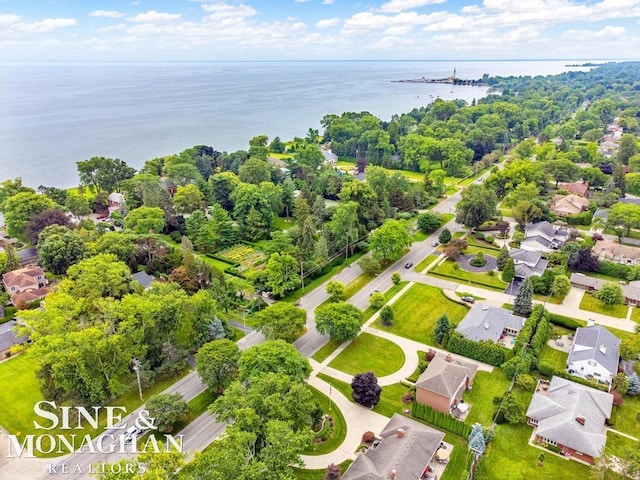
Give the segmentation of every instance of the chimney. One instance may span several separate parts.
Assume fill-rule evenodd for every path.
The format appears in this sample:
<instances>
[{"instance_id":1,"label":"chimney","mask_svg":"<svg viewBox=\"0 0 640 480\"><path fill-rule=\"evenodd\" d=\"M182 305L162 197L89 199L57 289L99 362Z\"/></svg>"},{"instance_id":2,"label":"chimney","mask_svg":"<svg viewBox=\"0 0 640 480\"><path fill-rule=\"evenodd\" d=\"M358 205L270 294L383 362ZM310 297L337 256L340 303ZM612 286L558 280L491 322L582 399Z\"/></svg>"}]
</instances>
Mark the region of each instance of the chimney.
<instances>
[{"instance_id":1,"label":"chimney","mask_svg":"<svg viewBox=\"0 0 640 480\"><path fill-rule=\"evenodd\" d=\"M606 355L607 347L605 344L601 344L599 348L599 351L604 355Z\"/></svg>"},{"instance_id":2,"label":"chimney","mask_svg":"<svg viewBox=\"0 0 640 480\"><path fill-rule=\"evenodd\" d=\"M405 430L402 428L398 428L397 431L397 437L399 438L403 438L405 434Z\"/></svg>"},{"instance_id":3,"label":"chimney","mask_svg":"<svg viewBox=\"0 0 640 480\"><path fill-rule=\"evenodd\" d=\"M585 424L585 418L583 416L580 416L576 417L576 420L579 424L584 426Z\"/></svg>"},{"instance_id":4,"label":"chimney","mask_svg":"<svg viewBox=\"0 0 640 480\"><path fill-rule=\"evenodd\" d=\"M396 470L394 469L392 469L391 474L391 479L396 479Z\"/></svg>"},{"instance_id":5,"label":"chimney","mask_svg":"<svg viewBox=\"0 0 640 480\"><path fill-rule=\"evenodd\" d=\"M445 356L445 361L448 362L452 362L453 360L453 356L452 358L451 354L447 354L446 358Z\"/></svg>"}]
</instances>

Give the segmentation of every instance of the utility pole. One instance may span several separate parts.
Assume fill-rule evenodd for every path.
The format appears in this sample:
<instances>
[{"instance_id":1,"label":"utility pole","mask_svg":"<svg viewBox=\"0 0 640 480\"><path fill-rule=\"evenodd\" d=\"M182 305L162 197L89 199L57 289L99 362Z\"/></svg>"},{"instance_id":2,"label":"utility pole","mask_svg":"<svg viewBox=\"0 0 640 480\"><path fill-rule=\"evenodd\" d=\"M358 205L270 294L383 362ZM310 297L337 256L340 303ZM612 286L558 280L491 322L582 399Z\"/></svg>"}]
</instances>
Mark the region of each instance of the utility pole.
<instances>
[{"instance_id":1,"label":"utility pole","mask_svg":"<svg viewBox=\"0 0 640 480\"><path fill-rule=\"evenodd\" d=\"M304 296L304 273L303 266L303 262L301 259L300 264L300 270L301 282L302 296Z\"/></svg>"},{"instance_id":2,"label":"utility pole","mask_svg":"<svg viewBox=\"0 0 640 480\"><path fill-rule=\"evenodd\" d=\"M132 360L133 366L133 368L136 373L137 380L139 393L139 397L142 402L143 399L141 383L140 372L141 368L141 364L140 360L134 357Z\"/></svg>"}]
</instances>

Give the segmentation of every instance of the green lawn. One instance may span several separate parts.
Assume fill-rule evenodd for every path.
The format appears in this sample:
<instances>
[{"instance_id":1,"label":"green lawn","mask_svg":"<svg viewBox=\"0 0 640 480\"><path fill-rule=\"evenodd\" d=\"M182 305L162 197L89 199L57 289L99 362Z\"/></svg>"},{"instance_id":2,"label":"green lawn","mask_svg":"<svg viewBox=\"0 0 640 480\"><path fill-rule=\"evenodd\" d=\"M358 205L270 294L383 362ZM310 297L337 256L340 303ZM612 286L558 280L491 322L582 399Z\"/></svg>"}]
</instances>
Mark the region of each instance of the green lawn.
<instances>
[{"instance_id":1,"label":"green lawn","mask_svg":"<svg viewBox=\"0 0 640 480\"><path fill-rule=\"evenodd\" d=\"M448 316L450 321L455 324L459 323L468 311L467 307L452 301L445 297L441 290L431 286L420 284L415 284L392 306L395 316L393 325L389 327L382 327L378 319L374 327L386 331L430 345L437 345L433 336L433 331L437 318L445 312Z\"/></svg>"},{"instance_id":2,"label":"green lawn","mask_svg":"<svg viewBox=\"0 0 640 480\"><path fill-rule=\"evenodd\" d=\"M620 318L625 318L628 312L628 306L622 305L605 306L590 293L585 292L579 307L579 309L593 312Z\"/></svg>"},{"instance_id":3,"label":"green lawn","mask_svg":"<svg viewBox=\"0 0 640 480\"><path fill-rule=\"evenodd\" d=\"M510 383L503 373L501 369L496 368L492 372L478 371L472 386L472 390L464 393L464 400L471 405L471 408L465 422L471 424L478 422L486 426L491 424L496 408L492 403L494 397L502 396L508 388Z\"/></svg>"},{"instance_id":4,"label":"green lawn","mask_svg":"<svg viewBox=\"0 0 640 480\"><path fill-rule=\"evenodd\" d=\"M539 362L546 362L554 365L556 371L564 371L566 368L568 353L560 351L545 345L540 353Z\"/></svg>"},{"instance_id":5,"label":"green lawn","mask_svg":"<svg viewBox=\"0 0 640 480\"><path fill-rule=\"evenodd\" d=\"M321 363L332 353L343 343L336 340L331 340L312 355L312 358L318 362Z\"/></svg>"},{"instance_id":6,"label":"green lawn","mask_svg":"<svg viewBox=\"0 0 640 480\"><path fill-rule=\"evenodd\" d=\"M346 437L347 429L346 422L340 410L332 403L328 397L313 387L309 387L324 414L332 416L334 426L329 428L325 436L325 440L320 443L315 443L301 453L307 455L321 455L332 452L340 446Z\"/></svg>"},{"instance_id":7,"label":"green lawn","mask_svg":"<svg viewBox=\"0 0 640 480\"><path fill-rule=\"evenodd\" d=\"M384 293L385 303L389 302L393 297L405 287L408 283L408 281L402 281L398 284L393 286ZM369 307L363 311L363 323L370 319L377 310L371 307Z\"/></svg>"},{"instance_id":8,"label":"green lawn","mask_svg":"<svg viewBox=\"0 0 640 480\"><path fill-rule=\"evenodd\" d=\"M633 396L625 395L623 404L617 407L613 407L613 411L611 421L614 429L635 437L640 439L640 422L635 418L640 412L640 396Z\"/></svg>"},{"instance_id":9,"label":"green lawn","mask_svg":"<svg viewBox=\"0 0 640 480\"><path fill-rule=\"evenodd\" d=\"M454 218L455 218L455 214L449 213L443 213L445 214L441 214L442 223L443 225L447 223Z\"/></svg>"},{"instance_id":10,"label":"green lawn","mask_svg":"<svg viewBox=\"0 0 640 480\"><path fill-rule=\"evenodd\" d=\"M419 365L409 377L407 377L407 380L413 383L415 383L422 373ZM425 351L421 351L421 350L416 352L418 357L418 362L425 361L425 356L427 352Z\"/></svg>"},{"instance_id":11,"label":"green lawn","mask_svg":"<svg viewBox=\"0 0 640 480\"><path fill-rule=\"evenodd\" d=\"M623 436L611 431L607 431L607 439L606 448L614 455L624 457L626 453L634 449L640 448L640 443Z\"/></svg>"},{"instance_id":12,"label":"green lawn","mask_svg":"<svg viewBox=\"0 0 640 480\"><path fill-rule=\"evenodd\" d=\"M638 307L632 309L631 320L635 322L640 323L640 308L636 308Z\"/></svg>"},{"instance_id":13,"label":"green lawn","mask_svg":"<svg viewBox=\"0 0 640 480\"><path fill-rule=\"evenodd\" d=\"M407 405L402 403L402 398L410 389L410 388L399 383L382 387L380 402L372 410L387 417L391 417L396 413L403 413L403 409L411 409L411 403Z\"/></svg>"},{"instance_id":14,"label":"green lawn","mask_svg":"<svg viewBox=\"0 0 640 480\"><path fill-rule=\"evenodd\" d=\"M226 268L234 266L232 264L213 258L209 257L205 255L199 255L199 259L200 257L205 263L218 269L224 271Z\"/></svg>"},{"instance_id":15,"label":"green lawn","mask_svg":"<svg viewBox=\"0 0 640 480\"><path fill-rule=\"evenodd\" d=\"M431 270L428 274L432 275L445 277L461 283L477 284L502 291L506 288L507 284L501 280L499 275L497 272L492 276L487 273L476 273L464 271L460 268L454 269L455 262L451 260L446 260L444 263Z\"/></svg>"},{"instance_id":16,"label":"green lawn","mask_svg":"<svg viewBox=\"0 0 640 480\"><path fill-rule=\"evenodd\" d=\"M453 446L453 450L445 470L440 480L466 480L467 477L463 475L467 467L468 461L468 450L466 441L450 433L446 433L445 436L444 441L452 445Z\"/></svg>"},{"instance_id":17,"label":"green lawn","mask_svg":"<svg viewBox=\"0 0 640 480\"><path fill-rule=\"evenodd\" d=\"M495 251L500 252L502 246L498 246L494 244L490 244L482 239L482 241L477 239L474 236L470 235L466 237L466 239L469 246L474 246L494 251L495 252L491 254L494 256L496 255ZM492 235L490 234L484 234L487 235Z\"/></svg>"},{"instance_id":18,"label":"green lawn","mask_svg":"<svg viewBox=\"0 0 640 480\"><path fill-rule=\"evenodd\" d=\"M345 285L345 292L344 299L346 300L353 296L356 293L366 286L369 282L375 278L375 276L364 273L360 275L352 281Z\"/></svg>"},{"instance_id":19,"label":"green lawn","mask_svg":"<svg viewBox=\"0 0 640 480\"><path fill-rule=\"evenodd\" d=\"M463 297L466 296L475 298L477 300L483 300L487 299L485 297L481 297L467 292L458 292L456 290L455 294L459 297Z\"/></svg>"},{"instance_id":20,"label":"green lawn","mask_svg":"<svg viewBox=\"0 0 640 480\"><path fill-rule=\"evenodd\" d=\"M324 476L326 472L326 469L321 469L309 470L305 469L293 468L293 473L297 480L323 480ZM352 460L347 460L338 465L341 467L342 473L344 473L352 463Z\"/></svg>"},{"instance_id":21,"label":"green lawn","mask_svg":"<svg viewBox=\"0 0 640 480\"><path fill-rule=\"evenodd\" d=\"M585 479L590 478L591 468L578 462L556 456L550 453L545 453L544 466L538 467L538 457L542 450L527 444L532 432L532 428L526 425L511 425L505 424L496 426L496 436L489 446L483 458L477 475L483 479L496 480L549 479L562 480Z\"/></svg>"},{"instance_id":22,"label":"green lawn","mask_svg":"<svg viewBox=\"0 0 640 480\"><path fill-rule=\"evenodd\" d=\"M420 273L424 271L436 258L438 258L439 254L430 254L424 259L416 266L414 268L415 271Z\"/></svg>"},{"instance_id":23,"label":"green lawn","mask_svg":"<svg viewBox=\"0 0 640 480\"><path fill-rule=\"evenodd\" d=\"M322 380L329 384L335 389L342 393L350 402L354 403L351 395L352 391L352 388L350 384L334 378L326 374L318 373L316 377Z\"/></svg>"},{"instance_id":24,"label":"green lawn","mask_svg":"<svg viewBox=\"0 0 640 480\"><path fill-rule=\"evenodd\" d=\"M419 242L423 241L427 238L429 237L430 233L426 233L420 230L417 230L411 237L412 241L415 242Z\"/></svg>"},{"instance_id":25,"label":"green lawn","mask_svg":"<svg viewBox=\"0 0 640 480\"><path fill-rule=\"evenodd\" d=\"M35 374L35 366L29 351L0 364L0 412L11 412L11 415L2 415L0 422L7 431L21 438L29 434L39 434L42 430L36 430L32 422L37 419L32 409L36 403L43 400ZM130 389L123 395L107 404L125 407L127 412L131 412L142 404L139 398L137 387L132 384ZM150 387L143 389L143 396L145 401L163 391L189 371L185 370L182 375L160 380ZM82 429L82 434L96 435L106 424L106 412L101 410L99 429L94 429L87 425ZM68 434L67 430L53 429L46 432L51 435ZM49 457L54 455L41 455Z\"/></svg>"},{"instance_id":26,"label":"green lawn","mask_svg":"<svg viewBox=\"0 0 640 480\"><path fill-rule=\"evenodd\" d=\"M367 333L361 333L353 342L332 361L328 364L331 367L352 375L369 371L373 371L377 377L382 377L390 374L400 369L404 363L405 359L403 350L396 344L386 339Z\"/></svg>"},{"instance_id":27,"label":"green lawn","mask_svg":"<svg viewBox=\"0 0 640 480\"><path fill-rule=\"evenodd\" d=\"M275 216L272 223L273 227L279 230L287 230L295 226L296 224L295 218L291 217L290 218Z\"/></svg>"}]
</instances>

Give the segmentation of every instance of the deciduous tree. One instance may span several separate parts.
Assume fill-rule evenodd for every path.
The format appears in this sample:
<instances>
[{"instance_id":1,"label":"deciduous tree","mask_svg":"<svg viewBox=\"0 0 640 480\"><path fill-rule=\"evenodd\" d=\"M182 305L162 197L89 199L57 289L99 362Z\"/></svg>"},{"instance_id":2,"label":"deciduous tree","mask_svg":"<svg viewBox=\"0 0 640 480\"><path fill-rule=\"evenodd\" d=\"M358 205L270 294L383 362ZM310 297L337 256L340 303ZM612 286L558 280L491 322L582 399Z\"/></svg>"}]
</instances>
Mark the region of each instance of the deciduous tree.
<instances>
[{"instance_id":1,"label":"deciduous tree","mask_svg":"<svg viewBox=\"0 0 640 480\"><path fill-rule=\"evenodd\" d=\"M170 433L178 422L186 418L189 414L189 407L180 393L171 394L163 393L153 397L146 402L146 408L149 412L149 416L154 419L154 424L160 433Z\"/></svg>"},{"instance_id":2,"label":"deciduous tree","mask_svg":"<svg viewBox=\"0 0 640 480\"><path fill-rule=\"evenodd\" d=\"M44 211L55 207L55 203L49 197L30 191L22 191L4 200L3 208L4 218L6 225L7 233L11 236L26 240L26 227L28 222L38 214Z\"/></svg>"},{"instance_id":3,"label":"deciduous tree","mask_svg":"<svg viewBox=\"0 0 640 480\"><path fill-rule=\"evenodd\" d=\"M475 228L496 215L497 198L495 193L481 185L472 184L462 193L462 199L456 207L456 221L470 228Z\"/></svg>"},{"instance_id":4,"label":"deciduous tree","mask_svg":"<svg viewBox=\"0 0 640 480\"><path fill-rule=\"evenodd\" d=\"M252 347L246 350L242 353L238 363L240 380L245 381L249 379L255 380L255 378L263 376L269 373L274 373L285 375L289 378L301 381L307 378L311 372L311 368L307 359L292 345L282 340L272 340Z\"/></svg>"},{"instance_id":5,"label":"deciduous tree","mask_svg":"<svg viewBox=\"0 0 640 480\"><path fill-rule=\"evenodd\" d=\"M295 259L291 255L285 254L274 253L270 257L266 265L265 270L267 277L266 285L274 296L281 297L288 292L296 289L300 284L300 278L298 273L299 267Z\"/></svg>"},{"instance_id":6,"label":"deciduous tree","mask_svg":"<svg viewBox=\"0 0 640 480\"><path fill-rule=\"evenodd\" d=\"M238 368L238 361L240 357L240 352L236 343L227 339L221 339L212 341L203 345L198 351L196 357L197 372L202 380L211 390L215 391L226 388L233 380L237 374Z\"/></svg>"},{"instance_id":7,"label":"deciduous tree","mask_svg":"<svg viewBox=\"0 0 640 480\"><path fill-rule=\"evenodd\" d=\"M623 303L624 299L624 295L622 289L620 285L612 282L605 282L595 294L594 292L594 298L598 299L603 305L607 306L618 305Z\"/></svg>"},{"instance_id":8,"label":"deciduous tree","mask_svg":"<svg viewBox=\"0 0 640 480\"><path fill-rule=\"evenodd\" d=\"M143 206L129 212L124 219L125 228L133 231L139 234L156 233L160 233L163 229L165 225L165 214L161 208L155 207L149 207Z\"/></svg>"},{"instance_id":9,"label":"deciduous tree","mask_svg":"<svg viewBox=\"0 0 640 480\"><path fill-rule=\"evenodd\" d=\"M43 241L38 242L38 255L42 266L46 269L58 275L65 274L70 266L75 264L82 260L87 254L87 249L84 240L77 234L65 227L55 225L52 231L52 226L46 227L42 232Z\"/></svg>"},{"instance_id":10,"label":"deciduous tree","mask_svg":"<svg viewBox=\"0 0 640 480\"><path fill-rule=\"evenodd\" d=\"M325 305L317 308L315 313L316 325L318 332L325 334L329 334L332 340L334 339L340 342L350 340L356 337L360 331L361 325L362 312L353 305L343 302Z\"/></svg>"},{"instance_id":11,"label":"deciduous tree","mask_svg":"<svg viewBox=\"0 0 640 480\"><path fill-rule=\"evenodd\" d=\"M174 207L175 205L177 211L181 213L191 213L195 211L204 209L205 203L203 194L197 186L192 184L178 187L173 199Z\"/></svg>"},{"instance_id":12,"label":"deciduous tree","mask_svg":"<svg viewBox=\"0 0 640 480\"><path fill-rule=\"evenodd\" d=\"M355 402L366 407L372 408L379 403L380 399L381 390L374 372L367 372L354 375L351 385L352 389L352 397Z\"/></svg>"},{"instance_id":13,"label":"deciduous tree","mask_svg":"<svg viewBox=\"0 0 640 480\"><path fill-rule=\"evenodd\" d=\"M283 340L290 343L294 341L303 330L306 322L307 315L305 310L285 302L277 302L261 311L256 314L256 328L269 340Z\"/></svg>"},{"instance_id":14,"label":"deciduous tree","mask_svg":"<svg viewBox=\"0 0 640 480\"><path fill-rule=\"evenodd\" d=\"M433 232L439 228L441 224L441 219L436 215L432 213L428 212L418 215L416 223L418 228L425 233L429 233Z\"/></svg>"},{"instance_id":15,"label":"deciduous tree","mask_svg":"<svg viewBox=\"0 0 640 480\"><path fill-rule=\"evenodd\" d=\"M339 302L344 300L345 290L345 285L338 281L332 280L327 283L326 289L326 293L330 295L330 299L334 302Z\"/></svg>"}]
</instances>

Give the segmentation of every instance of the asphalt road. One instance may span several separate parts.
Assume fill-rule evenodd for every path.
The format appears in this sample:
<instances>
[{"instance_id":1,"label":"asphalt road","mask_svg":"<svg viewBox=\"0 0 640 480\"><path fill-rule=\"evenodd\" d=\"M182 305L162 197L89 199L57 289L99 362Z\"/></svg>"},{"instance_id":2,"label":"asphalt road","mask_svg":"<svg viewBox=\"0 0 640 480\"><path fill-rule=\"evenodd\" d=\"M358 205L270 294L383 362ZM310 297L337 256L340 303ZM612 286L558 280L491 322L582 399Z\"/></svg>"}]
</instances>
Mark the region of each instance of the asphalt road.
<instances>
[{"instance_id":1,"label":"asphalt road","mask_svg":"<svg viewBox=\"0 0 640 480\"><path fill-rule=\"evenodd\" d=\"M68 478L69 475L60 473L60 464L67 464L70 471L78 469L83 472L72 476L76 479L90 479L89 465L104 462L114 463L123 459L131 459L134 454L128 453L87 454L86 452L77 452L65 457L51 460L35 459L17 459L6 464L0 470L0 478L4 478L10 470L12 480L35 479ZM368 307L370 293L375 290L383 292L392 287L391 274L398 272L409 281L418 274L403 266L409 262L416 265L436 249L431 245L443 228L449 228L453 233L457 228L456 221L452 220L424 240L413 244L408 253L381 273L363 289L352 296L348 301L362 310ZM307 332L293 344L304 356L309 357L329 341L328 335L322 335L315 328L314 310L329 297L325 290L326 282L304 296L296 304L307 311ZM201 451L223 432L226 424L216 421L215 416L205 412L177 434L183 435L183 446L188 459L197 451ZM206 389L194 370L162 393L181 393L187 402ZM358 265L353 263L331 279L347 284L358 277L363 272ZM458 192L444 200L432 210L438 213L452 213L462 196ZM264 341L264 336L253 330L237 342L240 348L244 350ZM138 409L122 421L131 426L145 406ZM49 464L58 465L56 474L49 473ZM116 435L121 434L122 430L113 430L102 433ZM486 172L475 183L480 183L490 174ZM20 473L16 471L16 461L22 462L19 469Z\"/></svg>"}]
</instances>

